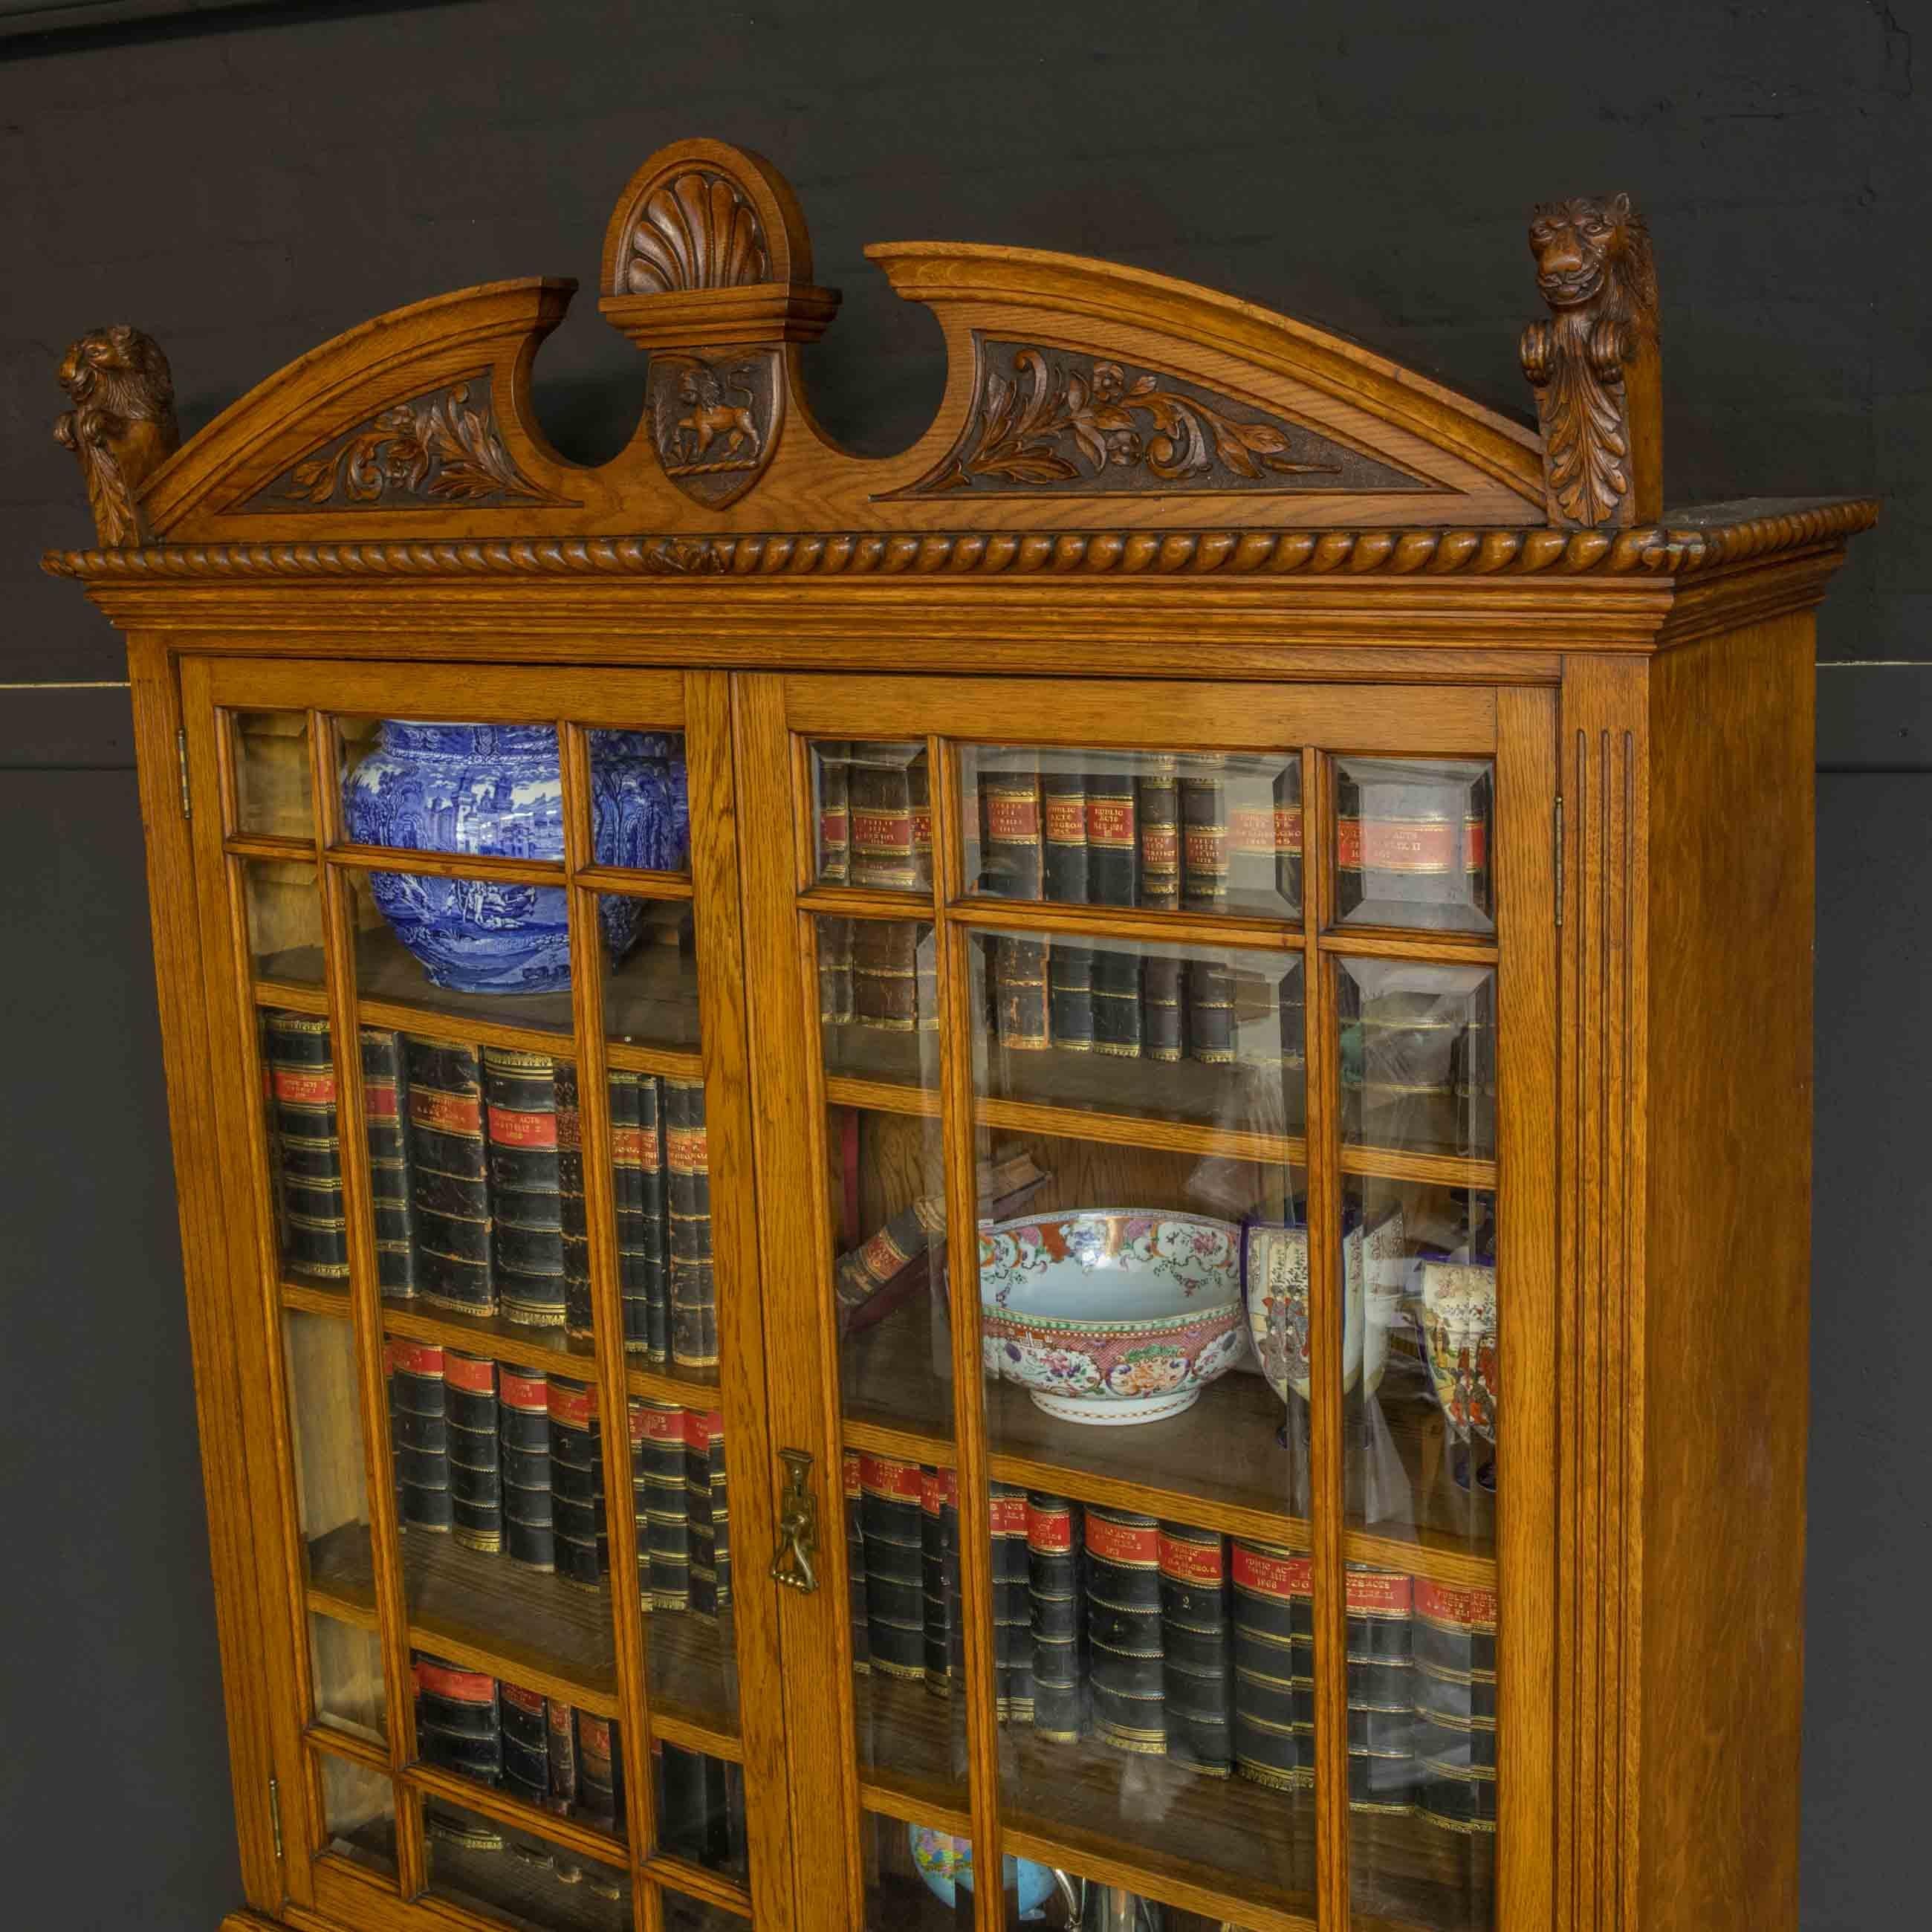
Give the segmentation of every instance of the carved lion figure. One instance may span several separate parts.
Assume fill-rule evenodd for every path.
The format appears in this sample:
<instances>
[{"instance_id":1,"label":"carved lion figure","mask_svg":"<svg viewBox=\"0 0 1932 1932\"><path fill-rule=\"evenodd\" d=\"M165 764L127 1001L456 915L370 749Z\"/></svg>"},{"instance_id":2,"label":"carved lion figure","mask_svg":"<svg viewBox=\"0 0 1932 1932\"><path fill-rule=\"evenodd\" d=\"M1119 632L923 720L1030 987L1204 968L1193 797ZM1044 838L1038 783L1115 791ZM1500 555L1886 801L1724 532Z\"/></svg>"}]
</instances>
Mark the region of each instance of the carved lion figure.
<instances>
[{"instance_id":1,"label":"carved lion figure","mask_svg":"<svg viewBox=\"0 0 1932 1932\"><path fill-rule=\"evenodd\" d=\"M176 451L179 441L171 372L166 356L150 336L124 323L89 333L73 344L59 368L58 380L76 406L54 425L56 440L75 452L83 471L100 542L106 545L139 542L141 532L133 494L142 481Z\"/></svg>"}]
</instances>

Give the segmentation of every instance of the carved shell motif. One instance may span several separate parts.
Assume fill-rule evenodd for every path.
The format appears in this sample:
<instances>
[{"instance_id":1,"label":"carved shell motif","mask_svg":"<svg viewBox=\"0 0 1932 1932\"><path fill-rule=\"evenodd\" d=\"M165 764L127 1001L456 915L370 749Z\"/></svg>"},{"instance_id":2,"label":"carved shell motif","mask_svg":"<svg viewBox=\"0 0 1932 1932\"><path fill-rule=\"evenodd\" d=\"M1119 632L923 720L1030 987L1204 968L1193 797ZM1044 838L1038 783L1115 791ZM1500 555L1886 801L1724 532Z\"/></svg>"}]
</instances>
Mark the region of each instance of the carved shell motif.
<instances>
[{"instance_id":1,"label":"carved shell motif","mask_svg":"<svg viewBox=\"0 0 1932 1932\"><path fill-rule=\"evenodd\" d=\"M758 217L733 182L719 174L692 170L657 188L646 198L632 229L623 277L626 292L646 295L748 286L771 280L770 255Z\"/></svg>"}]
</instances>

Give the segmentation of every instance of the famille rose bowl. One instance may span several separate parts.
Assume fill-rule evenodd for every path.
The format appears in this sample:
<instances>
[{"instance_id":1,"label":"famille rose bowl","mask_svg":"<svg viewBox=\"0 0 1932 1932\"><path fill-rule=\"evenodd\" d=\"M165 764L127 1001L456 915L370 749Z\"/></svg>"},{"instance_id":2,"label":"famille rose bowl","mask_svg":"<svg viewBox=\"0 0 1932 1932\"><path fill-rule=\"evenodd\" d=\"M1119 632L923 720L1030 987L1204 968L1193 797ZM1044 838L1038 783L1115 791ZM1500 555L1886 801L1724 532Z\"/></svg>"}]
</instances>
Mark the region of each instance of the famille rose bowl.
<instances>
[{"instance_id":1,"label":"famille rose bowl","mask_svg":"<svg viewBox=\"0 0 1932 1932\"><path fill-rule=\"evenodd\" d=\"M1026 1388L1036 1406L1056 1418L1081 1423L1122 1425L1172 1417L1193 1405L1203 1387L1232 1366L1243 1352L1238 1226L1225 1221L1156 1209L1073 1210L992 1224L979 1231L982 1343L986 1371Z\"/></svg>"}]
</instances>

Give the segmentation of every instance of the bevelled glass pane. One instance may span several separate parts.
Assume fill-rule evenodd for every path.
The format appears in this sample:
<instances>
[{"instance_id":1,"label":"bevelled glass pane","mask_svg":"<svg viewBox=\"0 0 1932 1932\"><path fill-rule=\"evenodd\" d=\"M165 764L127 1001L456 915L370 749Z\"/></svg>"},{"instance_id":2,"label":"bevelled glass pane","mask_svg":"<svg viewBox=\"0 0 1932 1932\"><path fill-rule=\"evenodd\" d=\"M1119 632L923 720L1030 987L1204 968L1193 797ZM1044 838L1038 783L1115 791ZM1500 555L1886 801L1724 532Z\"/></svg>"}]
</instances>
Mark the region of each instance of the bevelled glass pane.
<instances>
[{"instance_id":1,"label":"bevelled glass pane","mask_svg":"<svg viewBox=\"0 0 1932 1932\"><path fill-rule=\"evenodd\" d=\"M322 1796L325 1831L322 1852L392 1876L396 1870L394 1794L390 1779L354 1761L318 1752L317 1763Z\"/></svg>"},{"instance_id":2,"label":"bevelled glass pane","mask_svg":"<svg viewBox=\"0 0 1932 1932\"><path fill-rule=\"evenodd\" d=\"M250 860L242 863L252 969L258 979L320 986L324 980L324 956L320 896L313 866Z\"/></svg>"},{"instance_id":3,"label":"bevelled glass pane","mask_svg":"<svg viewBox=\"0 0 1932 1932\"><path fill-rule=\"evenodd\" d=\"M236 830L243 834L310 840L315 836L312 796L313 784L305 714L297 712L238 712L231 714L236 802Z\"/></svg>"},{"instance_id":4,"label":"bevelled glass pane","mask_svg":"<svg viewBox=\"0 0 1932 1932\"><path fill-rule=\"evenodd\" d=\"M1496 1041L1494 969L1344 958L1337 962L1337 1016L1340 1033L1342 1131L1345 1142L1422 1153L1489 1159L1496 1149Z\"/></svg>"},{"instance_id":5,"label":"bevelled glass pane","mask_svg":"<svg viewBox=\"0 0 1932 1932\"><path fill-rule=\"evenodd\" d=\"M616 1042L695 1052L701 1039L694 917L690 904L603 895L598 900L604 945L604 1020L607 1037Z\"/></svg>"},{"instance_id":6,"label":"bevelled glass pane","mask_svg":"<svg viewBox=\"0 0 1932 1932\"><path fill-rule=\"evenodd\" d=\"M1335 760L1335 915L1342 923L1488 932L1494 926L1491 872L1492 774L1489 762L1341 758Z\"/></svg>"},{"instance_id":7,"label":"bevelled glass pane","mask_svg":"<svg viewBox=\"0 0 1932 1932\"><path fill-rule=\"evenodd\" d=\"M428 1893L518 1932L632 1932L632 1882L627 1869L550 1844L532 1832L504 1826L439 1797L424 1800L423 1816Z\"/></svg>"},{"instance_id":8,"label":"bevelled glass pane","mask_svg":"<svg viewBox=\"0 0 1932 1932\"><path fill-rule=\"evenodd\" d=\"M939 956L931 923L923 920L821 918L813 922L818 951L819 1030L827 1073L937 1090L939 1084Z\"/></svg>"},{"instance_id":9,"label":"bevelled glass pane","mask_svg":"<svg viewBox=\"0 0 1932 1932\"><path fill-rule=\"evenodd\" d=\"M748 1872L744 1778L740 1766L704 1754L660 1742L652 1747L658 1849L745 1883Z\"/></svg>"},{"instance_id":10,"label":"bevelled glass pane","mask_svg":"<svg viewBox=\"0 0 1932 1932\"><path fill-rule=\"evenodd\" d=\"M1302 886L1301 767L1299 752L1216 754L970 746L962 748L961 820L965 838L968 889L1010 898L1287 918L1299 916Z\"/></svg>"},{"instance_id":11,"label":"bevelled glass pane","mask_svg":"<svg viewBox=\"0 0 1932 1932\"><path fill-rule=\"evenodd\" d=\"M662 1920L664 1932L742 1932L747 1922L742 1917L706 1901L686 1895L662 1885Z\"/></svg>"},{"instance_id":12,"label":"bevelled glass pane","mask_svg":"<svg viewBox=\"0 0 1932 1932\"><path fill-rule=\"evenodd\" d=\"M970 944L976 1088L982 1098L1282 1136L1300 1135L1305 1124L1304 973L1299 954L1122 941L1096 946L1088 935L1059 934L1028 938L979 932Z\"/></svg>"},{"instance_id":13,"label":"bevelled glass pane","mask_svg":"<svg viewBox=\"0 0 1932 1932\"><path fill-rule=\"evenodd\" d=\"M310 1658L316 1720L320 1724L379 1744L386 1740L387 1724L382 1647L376 1630L316 1612L309 1618Z\"/></svg>"},{"instance_id":14,"label":"bevelled glass pane","mask_svg":"<svg viewBox=\"0 0 1932 1932\"><path fill-rule=\"evenodd\" d=\"M321 1584L340 1552L367 1568L369 1546L369 1515L363 1440L352 1325L347 1321L290 1310L284 1314L284 1363L298 1515L308 1544L311 1581Z\"/></svg>"},{"instance_id":15,"label":"bevelled glass pane","mask_svg":"<svg viewBox=\"0 0 1932 1932\"><path fill-rule=\"evenodd\" d=\"M817 852L814 877L823 884L929 892L933 879L930 776L924 741L818 740L811 746Z\"/></svg>"}]
</instances>

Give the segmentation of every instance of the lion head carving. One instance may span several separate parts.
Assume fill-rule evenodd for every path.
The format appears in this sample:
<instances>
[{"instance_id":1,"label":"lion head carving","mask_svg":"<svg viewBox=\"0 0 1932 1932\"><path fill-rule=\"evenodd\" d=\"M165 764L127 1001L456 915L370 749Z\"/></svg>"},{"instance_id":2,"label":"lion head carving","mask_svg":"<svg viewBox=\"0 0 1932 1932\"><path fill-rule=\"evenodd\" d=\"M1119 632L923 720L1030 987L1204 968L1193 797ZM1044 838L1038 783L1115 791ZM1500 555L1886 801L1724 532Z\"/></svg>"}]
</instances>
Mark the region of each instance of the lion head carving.
<instances>
[{"instance_id":1,"label":"lion head carving","mask_svg":"<svg viewBox=\"0 0 1932 1932\"><path fill-rule=\"evenodd\" d=\"M141 482L172 454L179 441L171 370L160 347L146 333L124 323L90 332L74 344L60 365L58 379L76 406L54 425L56 440L74 452L82 468L101 542L122 544L140 540L140 524L134 495Z\"/></svg>"},{"instance_id":2,"label":"lion head carving","mask_svg":"<svg viewBox=\"0 0 1932 1932\"><path fill-rule=\"evenodd\" d=\"M1538 289L1553 310L1573 310L1590 306L1618 322L1640 318L1654 328L1659 299L1648 231L1626 193L1600 197L1575 197L1540 205L1533 211L1528 242L1536 262Z\"/></svg>"}]
</instances>

